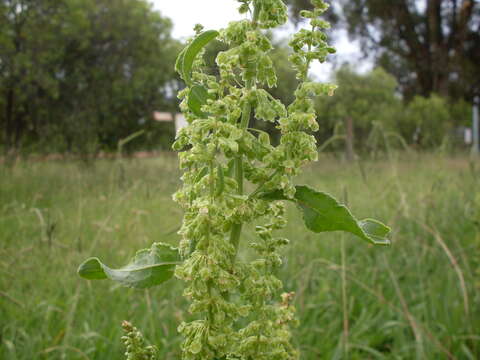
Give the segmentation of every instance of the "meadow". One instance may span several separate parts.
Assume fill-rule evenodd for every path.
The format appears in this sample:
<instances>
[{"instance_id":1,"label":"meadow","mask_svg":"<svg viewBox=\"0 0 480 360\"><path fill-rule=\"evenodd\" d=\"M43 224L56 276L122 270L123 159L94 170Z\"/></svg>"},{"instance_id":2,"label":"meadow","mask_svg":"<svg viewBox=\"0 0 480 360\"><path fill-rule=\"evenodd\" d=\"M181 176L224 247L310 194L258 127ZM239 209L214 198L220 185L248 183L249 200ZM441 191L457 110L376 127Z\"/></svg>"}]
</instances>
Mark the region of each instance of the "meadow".
<instances>
[{"instance_id":1,"label":"meadow","mask_svg":"<svg viewBox=\"0 0 480 360\"><path fill-rule=\"evenodd\" d=\"M284 262L279 275L288 291L294 291L300 325L294 332L296 345L302 350L302 359L480 359L480 164L462 156L451 157L434 154L392 154L390 158L347 163L333 157L322 156L319 162L307 168L298 181L326 191L347 202L357 218L374 217L393 227L392 246L373 247L349 235L338 233L316 234L307 232L297 211L291 206L291 221L283 233L292 242L284 251ZM124 265L137 249L148 247L154 240L177 244L182 212L170 197L180 183L176 155L167 153L154 159L99 160L89 165L67 161L21 162L11 167L0 165L0 360L62 359L121 360L124 350L120 340L122 320L129 320L142 330L150 342L158 346L161 360L178 360L180 339L175 327L189 316L180 281L172 280L157 288L144 291L123 288L107 281L87 282L76 275L77 266L89 256L97 256L113 267ZM244 246L254 233L246 231L240 257L251 256Z\"/></svg>"}]
</instances>

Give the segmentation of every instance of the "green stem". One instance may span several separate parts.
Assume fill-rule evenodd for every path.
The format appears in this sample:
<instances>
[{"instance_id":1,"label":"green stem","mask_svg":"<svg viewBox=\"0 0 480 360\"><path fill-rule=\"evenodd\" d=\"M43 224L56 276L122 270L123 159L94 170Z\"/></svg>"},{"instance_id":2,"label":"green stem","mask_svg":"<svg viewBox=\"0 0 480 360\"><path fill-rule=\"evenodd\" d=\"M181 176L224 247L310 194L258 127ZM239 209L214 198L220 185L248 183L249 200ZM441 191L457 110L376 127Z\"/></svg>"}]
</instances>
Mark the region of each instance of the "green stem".
<instances>
[{"instance_id":1,"label":"green stem","mask_svg":"<svg viewBox=\"0 0 480 360\"><path fill-rule=\"evenodd\" d=\"M256 25L257 20L259 15L260 8L257 3L257 0L254 0L253 2L253 6L254 8L252 22Z\"/></svg>"},{"instance_id":2,"label":"green stem","mask_svg":"<svg viewBox=\"0 0 480 360\"><path fill-rule=\"evenodd\" d=\"M244 180L243 165L243 157L240 153L235 159L234 164L235 175L235 179L237 183L237 194L242 195L244 189L243 184ZM237 224L233 224L231 229L230 240L235 249L235 258L238 251L239 244L242 227L242 222ZM240 125L240 129L247 129L251 114L252 108L251 103L247 101L244 106L242 112L242 117ZM246 85L247 90L253 88L253 81L248 81Z\"/></svg>"},{"instance_id":3,"label":"green stem","mask_svg":"<svg viewBox=\"0 0 480 360\"><path fill-rule=\"evenodd\" d=\"M310 66L312 60L310 59L308 59L306 65L305 73L303 75L303 81L307 81L308 77L308 74ZM311 42L308 46L308 53L312 52L311 51L312 46ZM315 31L316 27L314 26L312 26L312 31L311 29L312 34L312 36Z\"/></svg>"},{"instance_id":4,"label":"green stem","mask_svg":"<svg viewBox=\"0 0 480 360\"><path fill-rule=\"evenodd\" d=\"M214 166L213 161L210 161L209 168L210 173L209 176L209 186L210 200L210 204L212 205L214 201L215 188L214 179ZM208 322L211 324L213 323L214 315L214 310L212 305L211 303L208 307L207 318ZM208 280L210 281L207 281L207 287L209 298L212 298L212 280ZM210 237L211 232L210 229L210 224L208 227L208 250L207 250L210 254L210 246L211 242Z\"/></svg>"},{"instance_id":5,"label":"green stem","mask_svg":"<svg viewBox=\"0 0 480 360\"><path fill-rule=\"evenodd\" d=\"M235 179L237 183L237 194L243 195L244 188L243 183L244 183L243 162L242 156L240 153L235 159L234 163L235 175ZM242 228L242 223L235 224L232 225L230 237L230 243L234 246L235 250L233 261L235 260L238 251L240 239ZM248 101L244 105L242 111L242 116L240 126L241 130L247 130L250 119L252 110L252 104ZM259 6L257 6L257 1L254 0L253 3L254 8L252 21L255 25L259 14ZM248 90L252 89L255 84L255 80L254 79L246 81L246 89Z\"/></svg>"}]
</instances>

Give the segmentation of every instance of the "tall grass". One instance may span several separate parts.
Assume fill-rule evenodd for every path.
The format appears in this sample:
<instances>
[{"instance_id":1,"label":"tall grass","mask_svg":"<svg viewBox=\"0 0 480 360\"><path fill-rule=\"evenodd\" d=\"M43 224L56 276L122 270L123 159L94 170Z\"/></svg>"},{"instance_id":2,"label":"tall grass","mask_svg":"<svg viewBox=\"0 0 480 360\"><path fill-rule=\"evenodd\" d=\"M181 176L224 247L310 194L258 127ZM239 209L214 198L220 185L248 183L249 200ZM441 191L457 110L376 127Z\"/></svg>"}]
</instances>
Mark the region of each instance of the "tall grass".
<instances>
[{"instance_id":1,"label":"tall grass","mask_svg":"<svg viewBox=\"0 0 480 360\"><path fill-rule=\"evenodd\" d=\"M397 160L344 164L327 157L308 169L300 181L327 191L341 199L345 199L358 217L375 217L394 227L393 244L390 248L374 248L351 237L339 233L320 235L304 232L298 213L291 207L291 222L283 234L291 240L280 275L288 291L296 291L296 305L301 324L294 335L305 359L480 359L480 171L465 159L440 157L433 155L411 155ZM181 213L170 197L179 184L177 165L174 156L155 159L113 161L99 160L89 168L81 164L58 162L18 164L12 168L0 168L0 359L95 359L100 360L121 359L124 351L120 342L122 320L127 319L143 330L148 339L159 346L161 359L179 359L179 337L176 331L178 323L189 316L182 297L182 284L175 280L148 291L137 291L119 287L109 282L87 282L77 277L75 270L79 263L90 255L97 255L113 266L122 265L137 250L157 240L177 244ZM254 236L252 232L245 232L244 243ZM241 256L251 256L244 247Z\"/></svg>"}]
</instances>

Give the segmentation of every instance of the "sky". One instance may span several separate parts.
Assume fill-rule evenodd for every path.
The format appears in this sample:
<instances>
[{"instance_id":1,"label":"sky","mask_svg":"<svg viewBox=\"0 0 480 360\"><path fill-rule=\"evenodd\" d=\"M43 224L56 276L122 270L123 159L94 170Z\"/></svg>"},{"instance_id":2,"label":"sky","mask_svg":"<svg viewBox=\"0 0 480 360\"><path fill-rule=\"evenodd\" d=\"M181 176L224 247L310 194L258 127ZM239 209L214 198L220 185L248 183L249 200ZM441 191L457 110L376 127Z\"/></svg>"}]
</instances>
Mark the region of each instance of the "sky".
<instances>
[{"instance_id":1,"label":"sky","mask_svg":"<svg viewBox=\"0 0 480 360\"><path fill-rule=\"evenodd\" d=\"M174 25L173 30L173 37L179 39L185 39L193 34L193 26L198 23L203 25L207 29L218 29L226 27L230 21L239 20L245 17L237 12L238 4L237 0L150 0L156 10L160 10L161 14L171 19ZM367 71L370 67L370 63L360 60L360 52L358 43L350 41L345 32L340 32L334 44L337 49L336 59L336 63L348 61L353 63L354 67L361 71ZM334 68L333 61L323 64L315 63L312 67L312 74L320 80L324 81L328 80ZM288 24L281 28L277 33L277 37L288 37L296 30L292 24Z\"/></svg>"}]
</instances>

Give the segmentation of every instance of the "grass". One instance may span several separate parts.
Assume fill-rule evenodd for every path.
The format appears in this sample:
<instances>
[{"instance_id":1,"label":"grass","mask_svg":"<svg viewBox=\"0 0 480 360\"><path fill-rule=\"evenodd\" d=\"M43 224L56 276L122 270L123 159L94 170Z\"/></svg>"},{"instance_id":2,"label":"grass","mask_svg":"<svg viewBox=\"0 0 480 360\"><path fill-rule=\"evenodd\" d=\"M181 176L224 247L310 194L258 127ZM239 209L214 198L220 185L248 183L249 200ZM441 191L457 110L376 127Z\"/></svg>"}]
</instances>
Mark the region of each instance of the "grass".
<instances>
[{"instance_id":1,"label":"grass","mask_svg":"<svg viewBox=\"0 0 480 360\"><path fill-rule=\"evenodd\" d=\"M337 233L319 235L305 232L297 211L292 206L289 226L283 233L292 241L285 253L285 262L279 274L287 290L296 292L296 305L301 325L295 332L295 341L302 351L302 359L480 359L480 172L465 159L440 157L435 155L410 155L389 161L363 162L349 165L326 157L306 170L299 183L306 183L345 199L358 217L376 217L393 227L393 245L388 248L375 248L350 236ZM131 320L160 350L161 359L179 359L180 338L175 330L179 322L188 317L180 281L171 280L161 287L146 291L136 291L119 287L109 282L88 282L76 276L76 268L81 261L94 254L113 266L122 265L137 250L157 240L177 244L181 212L171 199L171 195L179 185L176 157L165 155L161 158L122 161L99 160L91 166L67 162L21 163L11 168L0 167L0 360L54 359L121 359L124 350L120 342L122 319ZM252 231L244 234L243 244L253 236ZM244 247L241 256L249 256Z\"/></svg>"}]
</instances>

